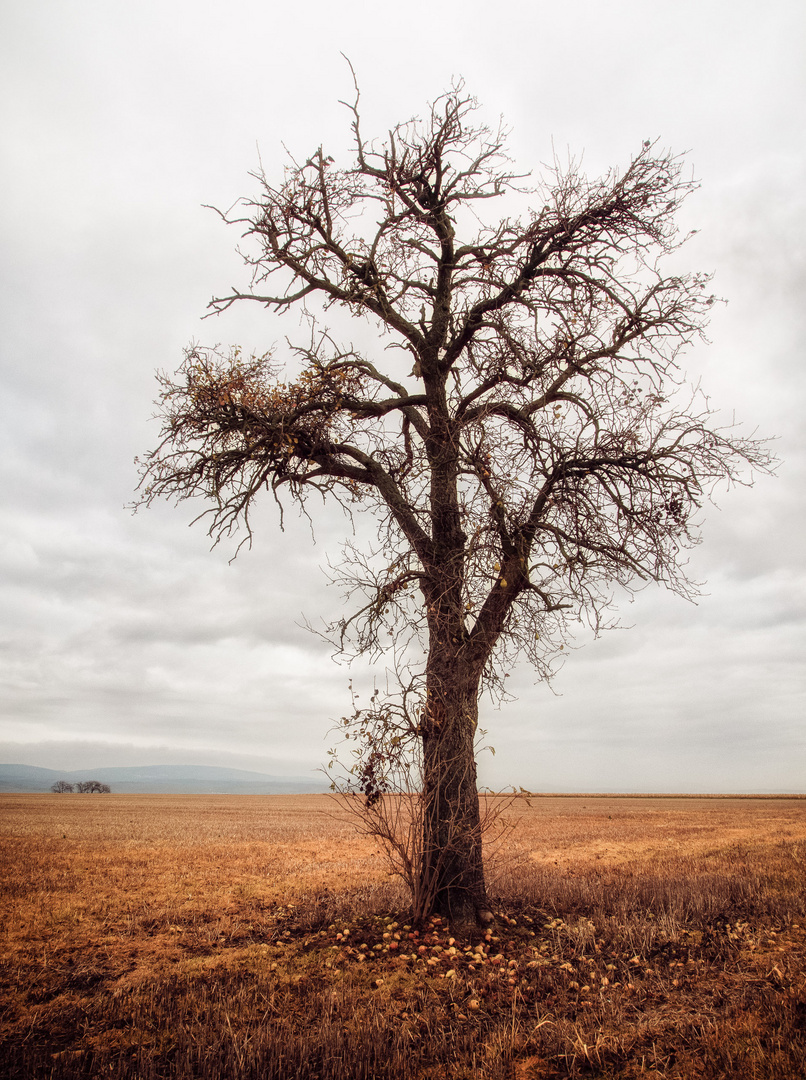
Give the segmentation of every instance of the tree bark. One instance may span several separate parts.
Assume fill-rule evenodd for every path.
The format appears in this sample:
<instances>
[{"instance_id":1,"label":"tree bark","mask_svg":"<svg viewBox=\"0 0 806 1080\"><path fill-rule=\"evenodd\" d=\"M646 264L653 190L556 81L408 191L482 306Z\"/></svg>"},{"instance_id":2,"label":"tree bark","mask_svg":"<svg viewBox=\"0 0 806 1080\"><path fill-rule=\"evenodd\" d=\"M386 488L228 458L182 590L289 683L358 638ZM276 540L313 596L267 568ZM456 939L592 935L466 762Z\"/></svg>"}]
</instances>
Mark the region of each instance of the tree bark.
<instances>
[{"instance_id":1,"label":"tree bark","mask_svg":"<svg viewBox=\"0 0 806 1080\"><path fill-rule=\"evenodd\" d=\"M474 743L478 712L478 680L464 671L453 650L436 647L429 658L428 699L423 728L423 766L424 800L422 865L420 885L422 914L435 912L448 918L453 924L478 925L480 912L486 912L487 904L482 853L482 840Z\"/></svg>"},{"instance_id":2,"label":"tree bark","mask_svg":"<svg viewBox=\"0 0 806 1080\"><path fill-rule=\"evenodd\" d=\"M428 621L429 653L426 668L426 700L422 725L423 755L423 812L422 861L417 908L420 916L435 912L448 918L453 925L477 926L479 912L487 909L474 741L478 718L478 700L481 666L470 663L463 607L464 564L467 538L462 528L458 489L458 432L447 402L445 373L439 371L438 348L420 356L428 400L430 433L425 445L430 467L430 502L433 550L424 590ZM440 289L447 309L450 292L449 258L442 268ZM444 326L435 340L437 345L443 342Z\"/></svg>"}]
</instances>

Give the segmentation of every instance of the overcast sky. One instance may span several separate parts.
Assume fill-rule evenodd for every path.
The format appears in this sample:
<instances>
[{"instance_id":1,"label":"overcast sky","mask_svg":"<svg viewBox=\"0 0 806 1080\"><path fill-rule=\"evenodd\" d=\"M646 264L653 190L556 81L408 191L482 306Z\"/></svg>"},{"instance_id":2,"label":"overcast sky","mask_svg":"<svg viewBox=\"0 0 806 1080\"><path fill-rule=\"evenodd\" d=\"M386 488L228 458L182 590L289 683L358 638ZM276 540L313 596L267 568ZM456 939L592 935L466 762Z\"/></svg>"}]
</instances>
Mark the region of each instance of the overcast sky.
<instances>
[{"instance_id":1,"label":"overcast sky","mask_svg":"<svg viewBox=\"0 0 806 1080\"><path fill-rule=\"evenodd\" d=\"M511 128L510 151L525 172L569 149L592 176L625 163L647 137L688 156L702 187L685 205L682 225L700 230L680 256L687 268L715 271L715 291L730 302L713 315L710 346L696 346L685 363L725 416L777 439L778 476L721 494L691 561L692 575L708 583L697 606L651 587L620 611L626 629L578 643L550 690L523 667L509 680L518 700L481 720L497 753L481 757L484 782L539 790L806 791L804 494L806 490L804 241L806 213L805 9L800 1L622 0L501 2L414 0L407 4L177 0L28 0L3 6L0 45L2 132L2 525L0 529L0 760L61 768L164 762L230 765L292 776L311 773L325 760L329 726L348 706L348 673L299 623L339 607L319 568L346 530L338 514L318 518L316 541L291 516L282 534L271 504L260 517L254 548L229 565L232 547L213 550L188 507L128 513L137 477L133 459L156 442L154 369L174 370L189 340L267 349L288 330L256 308L201 322L209 297L247 279L234 249L238 237L202 204L226 207L255 188L247 173L259 164L279 179L287 150L304 157L320 144L342 164L346 156L352 83L340 51L350 55L361 84L365 131L382 135L462 76L492 123L502 113Z\"/></svg>"}]
</instances>

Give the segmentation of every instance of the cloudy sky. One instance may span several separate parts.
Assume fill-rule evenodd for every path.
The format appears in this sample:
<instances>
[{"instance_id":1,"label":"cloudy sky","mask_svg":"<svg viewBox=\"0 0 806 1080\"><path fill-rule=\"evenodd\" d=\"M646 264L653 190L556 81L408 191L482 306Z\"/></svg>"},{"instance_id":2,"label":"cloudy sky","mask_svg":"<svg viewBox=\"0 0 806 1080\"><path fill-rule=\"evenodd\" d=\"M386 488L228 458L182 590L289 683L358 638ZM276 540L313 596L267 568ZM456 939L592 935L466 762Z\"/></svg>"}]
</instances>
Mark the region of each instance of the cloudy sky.
<instances>
[{"instance_id":1,"label":"cloudy sky","mask_svg":"<svg viewBox=\"0 0 806 1080\"><path fill-rule=\"evenodd\" d=\"M724 414L777 439L778 476L721 494L691 561L692 576L708 581L698 605L650 588L620 610L626 629L580 640L550 690L522 668L509 680L518 700L482 720L497 754L481 757L484 782L543 790L806 791L803 493L806 489L804 241L806 214L804 7L794 0L595 0L489 4L474 0L413 0L408 4L182 0L31 0L3 8L0 42L2 133L2 526L0 530L0 760L63 768L160 762L218 764L295 775L311 773L324 761L330 723L347 708L349 675L300 624L339 607L320 569L346 530L339 515L319 516L314 546L307 527L290 518L282 534L271 506L260 516L254 548L229 565L232 547L211 550L188 508L161 507L131 516L136 456L154 444L154 370L175 368L190 339L266 349L288 330L255 309L201 322L209 297L246 280L234 248L237 238L203 204L226 207L255 188L247 173L259 164L279 178L286 148L303 157L321 143L340 162L346 158L349 116L337 100L353 93L344 51L359 75L366 131L379 133L416 113L460 75L493 123L502 113L512 130L510 152L526 172L568 148L592 175L625 163L646 137L685 152L702 187L686 204L682 226L700 230L681 255L687 267L715 271L715 290L729 301L713 315L710 344L689 352L686 365Z\"/></svg>"}]
</instances>

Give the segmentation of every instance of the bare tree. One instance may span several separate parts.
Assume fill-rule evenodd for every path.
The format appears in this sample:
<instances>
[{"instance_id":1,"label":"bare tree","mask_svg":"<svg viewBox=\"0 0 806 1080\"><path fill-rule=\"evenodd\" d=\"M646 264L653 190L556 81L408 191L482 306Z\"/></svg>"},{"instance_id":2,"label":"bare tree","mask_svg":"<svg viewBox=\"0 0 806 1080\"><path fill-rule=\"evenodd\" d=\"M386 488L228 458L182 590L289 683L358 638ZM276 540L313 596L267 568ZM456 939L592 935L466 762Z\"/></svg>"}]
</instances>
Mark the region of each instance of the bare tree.
<instances>
[{"instance_id":1,"label":"bare tree","mask_svg":"<svg viewBox=\"0 0 806 1080\"><path fill-rule=\"evenodd\" d=\"M59 780L53 784L50 790L54 793L74 793L74 786L70 783L63 780Z\"/></svg>"},{"instance_id":2,"label":"bare tree","mask_svg":"<svg viewBox=\"0 0 806 1080\"><path fill-rule=\"evenodd\" d=\"M578 619L605 626L614 588L655 580L686 597L696 592L681 556L698 540L698 510L717 482L739 480L747 467L770 467L763 443L717 428L704 397L686 385L677 363L680 350L701 336L713 300L707 275L664 274L661 259L680 244L674 216L693 183L682 175L682 161L645 142L624 171L588 181L575 164L555 168L539 186L527 189L504 155L505 134L473 122L474 102L459 85L433 103L425 120L399 124L381 145L366 141L361 129L358 90L351 110L355 152L343 169L320 147L305 163L292 162L277 186L261 171L258 195L222 217L242 230L251 285L211 300L213 313L247 300L278 314L295 310L310 318L311 336L283 359L192 345L175 376L160 375L161 442L142 463L141 504L163 497L205 499L210 536L216 541L241 529L251 538L249 511L264 489L305 506L312 491L375 515L379 542L366 552L349 542L334 576L360 601L332 630L343 652L408 663L408 684L420 697L390 738L417 738L422 756L423 798L420 873L428 877L431 909L467 922L486 909L474 746L480 691L498 692L515 657L525 656L547 677ZM377 342L367 350L338 342L339 310L375 329ZM512 215L486 225L479 216L486 201L501 197ZM368 797L382 784L382 761L360 780Z\"/></svg>"},{"instance_id":3,"label":"bare tree","mask_svg":"<svg viewBox=\"0 0 806 1080\"><path fill-rule=\"evenodd\" d=\"M87 781L79 781L76 786L76 790L80 793L110 793L111 790L109 786L96 780L89 780Z\"/></svg>"}]
</instances>

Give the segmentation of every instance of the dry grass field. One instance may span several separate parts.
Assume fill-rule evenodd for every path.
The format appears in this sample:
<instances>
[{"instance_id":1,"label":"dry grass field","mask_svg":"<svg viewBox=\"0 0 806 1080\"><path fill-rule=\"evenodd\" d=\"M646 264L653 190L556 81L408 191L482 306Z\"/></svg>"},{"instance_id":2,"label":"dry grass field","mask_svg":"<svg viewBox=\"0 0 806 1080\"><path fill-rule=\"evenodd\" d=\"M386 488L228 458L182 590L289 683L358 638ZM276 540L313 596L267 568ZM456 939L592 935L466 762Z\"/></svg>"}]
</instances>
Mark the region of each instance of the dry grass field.
<instances>
[{"instance_id":1,"label":"dry grass field","mask_svg":"<svg viewBox=\"0 0 806 1080\"><path fill-rule=\"evenodd\" d=\"M490 933L459 941L439 922L413 928L406 918L406 898L379 850L352 831L326 796L84 796L2 795L0 801L2 951L0 955L0 1076L7 1077L197 1078L201 1080L416 1078L536 1080L565 1077L765 1078L781 1080L806 1076L806 800L571 797L519 800L506 812L514 827L490 861L497 922Z\"/></svg>"}]
</instances>

